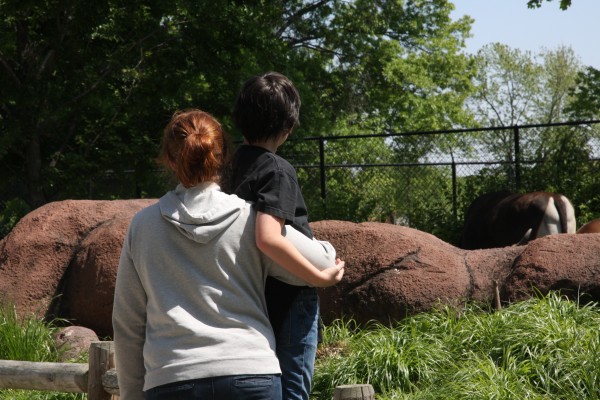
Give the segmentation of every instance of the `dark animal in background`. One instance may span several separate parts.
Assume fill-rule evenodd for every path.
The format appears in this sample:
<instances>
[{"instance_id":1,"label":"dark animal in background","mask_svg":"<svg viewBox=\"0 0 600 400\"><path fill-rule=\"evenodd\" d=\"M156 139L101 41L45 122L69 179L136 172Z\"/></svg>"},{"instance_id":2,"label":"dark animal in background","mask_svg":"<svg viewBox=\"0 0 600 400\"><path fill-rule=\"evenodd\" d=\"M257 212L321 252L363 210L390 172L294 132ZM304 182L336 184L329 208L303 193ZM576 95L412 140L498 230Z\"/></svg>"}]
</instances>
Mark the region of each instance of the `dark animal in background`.
<instances>
[{"instance_id":1,"label":"dark animal in background","mask_svg":"<svg viewBox=\"0 0 600 400\"><path fill-rule=\"evenodd\" d=\"M580 234L587 233L600 233L600 218L589 221L578 229L576 233Z\"/></svg>"},{"instance_id":2,"label":"dark animal in background","mask_svg":"<svg viewBox=\"0 0 600 400\"><path fill-rule=\"evenodd\" d=\"M529 241L547 235L561 233L575 233L576 224L573 206L564 195L546 192L518 193L502 191L484 194L473 201L467 210L460 247L464 249L477 249L501 247L525 244Z\"/></svg>"}]
</instances>

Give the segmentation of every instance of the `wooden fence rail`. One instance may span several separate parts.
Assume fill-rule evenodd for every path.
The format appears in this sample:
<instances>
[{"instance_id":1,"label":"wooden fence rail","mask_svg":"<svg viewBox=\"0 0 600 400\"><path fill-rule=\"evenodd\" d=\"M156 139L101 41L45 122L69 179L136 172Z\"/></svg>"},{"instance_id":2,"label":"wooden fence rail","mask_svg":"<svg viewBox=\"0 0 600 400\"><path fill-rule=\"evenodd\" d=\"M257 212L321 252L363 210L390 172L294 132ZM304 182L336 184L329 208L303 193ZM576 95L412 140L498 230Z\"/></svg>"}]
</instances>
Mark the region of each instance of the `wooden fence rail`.
<instances>
[{"instance_id":1,"label":"wooden fence rail","mask_svg":"<svg viewBox=\"0 0 600 400\"><path fill-rule=\"evenodd\" d=\"M87 393L89 400L118 400L119 391L114 359L114 343L110 341L100 341L91 343L88 364L17 361L0 360L0 389L15 389L66 392L81 393ZM372 385L345 385L336 387L334 396L334 400L374 400L374 393Z\"/></svg>"},{"instance_id":2,"label":"wooden fence rail","mask_svg":"<svg viewBox=\"0 0 600 400\"><path fill-rule=\"evenodd\" d=\"M88 400L108 400L115 399L114 395L118 395L118 385L116 379L116 372L114 368L114 344L110 341L101 341L90 344L89 359L88 364L15 361L0 360L0 388L49 391L83 393L88 393Z\"/></svg>"}]
</instances>

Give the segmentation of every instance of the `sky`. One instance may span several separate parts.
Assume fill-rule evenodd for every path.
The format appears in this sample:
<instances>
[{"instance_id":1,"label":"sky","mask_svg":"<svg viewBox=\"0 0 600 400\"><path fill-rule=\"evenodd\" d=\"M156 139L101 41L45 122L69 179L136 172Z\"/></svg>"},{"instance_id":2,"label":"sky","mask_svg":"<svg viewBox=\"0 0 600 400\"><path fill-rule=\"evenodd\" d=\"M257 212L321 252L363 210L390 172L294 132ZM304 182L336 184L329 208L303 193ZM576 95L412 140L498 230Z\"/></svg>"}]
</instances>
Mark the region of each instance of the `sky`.
<instances>
[{"instance_id":1,"label":"sky","mask_svg":"<svg viewBox=\"0 0 600 400\"><path fill-rule=\"evenodd\" d=\"M470 15L475 21L471 28L472 37L466 40L467 52L474 53L484 45L495 42L500 42L512 48L537 54L544 48L554 50L562 45L571 47L584 66L590 66L600 70L600 0L572 0L572 5L565 12L559 8L559 0L544 1L541 8L529 9L526 0L451 0L455 7L451 17L456 20L464 15Z\"/></svg>"}]
</instances>

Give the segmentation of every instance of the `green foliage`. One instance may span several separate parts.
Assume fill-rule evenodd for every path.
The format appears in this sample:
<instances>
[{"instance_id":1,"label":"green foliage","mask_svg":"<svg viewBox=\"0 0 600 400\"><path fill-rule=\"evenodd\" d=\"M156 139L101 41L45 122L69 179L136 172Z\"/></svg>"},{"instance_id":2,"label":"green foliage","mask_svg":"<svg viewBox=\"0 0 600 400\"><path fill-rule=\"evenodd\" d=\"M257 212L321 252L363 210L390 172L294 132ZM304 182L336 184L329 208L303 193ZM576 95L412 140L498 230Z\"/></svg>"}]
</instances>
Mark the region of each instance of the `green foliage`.
<instances>
[{"instance_id":1,"label":"green foliage","mask_svg":"<svg viewBox=\"0 0 600 400\"><path fill-rule=\"evenodd\" d=\"M26 390L7 389L3 390L0 390L0 397L4 400L84 400L88 398L87 394L81 393L66 393L46 391L32 391Z\"/></svg>"},{"instance_id":2,"label":"green foliage","mask_svg":"<svg viewBox=\"0 0 600 400\"><path fill-rule=\"evenodd\" d=\"M460 310L444 306L435 311L414 316L388 327L377 323L358 329L349 322L337 321L325 329L323 346L320 351L315 372L313 395L315 399L330 399L336 386L344 384L371 383L378 399L486 399L495 398L544 399L551 398L574 399L600 399L600 364L597 357L600 343L597 326L600 321L600 313L596 304L580 305L555 293L546 296L514 304L493 313L485 307L471 304Z\"/></svg>"},{"instance_id":3,"label":"green foliage","mask_svg":"<svg viewBox=\"0 0 600 400\"><path fill-rule=\"evenodd\" d=\"M577 72L581 69L571 48L561 47L554 50L545 50L536 57L531 52L523 52L498 43L494 43L481 48L476 59L478 70L476 81L476 90L469 100L470 107L480 126L489 127L507 127L526 124L543 124L561 122L565 115L565 111L570 101L569 93L576 83ZM513 134L512 130L508 129L504 131L497 131L492 135L482 136L482 146L501 160L514 161ZM521 153L523 158L547 150L546 135L547 130L537 130L530 129L521 131L522 139Z\"/></svg>"},{"instance_id":4,"label":"green foliage","mask_svg":"<svg viewBox=\"0 0 600 400\"><path fill-rule=\"evenodd\" d=\"M175 109L197 107L213 113L231 131L230 110L241 83L251 75L274 69L289 75L300 90L303 101L299 137L322 134L354 124L368 130L393 130L445 126L466 118L461 104L470 88L471 59L460 53L472 21L467 18L452 22L450 15L452 4L447 0L400 2L341 1L309 2L305 1L219 2L140 0L130 1L104 0L91 5L76 1L27 3L3 0L0 27L0 162L9 177L0 184L0 190L13 186L23 188L19 195L33 209L49 201L70 198L122 198L160 195L165 185L158 177L152 160L157 153L161 130ZM109 175L115 180L114 191L105 190L103 183Z\"/></svg>"},{"instance_id":5,"label":"green foliage","mask_svg":"<svg viewBox=\"0 0 600 400\"><path fill-rule=\"evenodd\" d=\"M52 335L53 330L46 325L44 321L31 316L21 318L18 316L14 307L4 306L0 308L0 335L3 339L0 342L0 359L11 360L57 362L57 354L53 344Z\"/></svg>"},{"instance_id":6,"label":"green foliage","mask_svg":"<svg viewBox=\"0 0 600 400\"><path fill-rule=\"evenodd\" d=\"M9 360L44 362L58 362L60 354L55 347L52 335L56 332L57 328L54 321L49 323L32 315L28 316L17 315L16 308L5 305L1 305L0 311L0 359ZM31 391L11 389L0 389L0 398L8 400L84 400L87 396L83 394L63 393L40 391Z\"/></svg>"},{"instance_id":7,"label":"green foliage","mask_svg":"<svg viewBox=\"0 0 600 400\"><path fill-rule=\"evenodd\" d=\"M4 207L0 213L0 239L7 235L21 218L27 214L30 210L29 206L21 199L16 198L7 201L4 203Z\"/></svg>"},{"instance_id":8,"label":"green foliage","mask_svg":"<svg viewBox=\"0 0 600 400\"><path fill-rule=\"evenodd\" d=\"M596 217L600 211L598 190L599 186L598 176L599 170L599 163L594 160L594 151L591 144L598 127L558 127L547 129L544 146L539 149L540 153L537 157L545 162L536 164L524 170L524 188L529 189L543 188L546 190L565 194L571 201L576 209L577 227Z\"/></svg>"},{"instance_id":9,"label":"green foliage","mask_svg":"<svg viewBox=\"0 0 600 400\"><path fill-rule=\"evenodd\" d=\"M479 123L484 127L510 126L533 122L532 117L539 106L542 87L541 82L541 67L534 59L530 52L523 52L499 43L493 43L483 47L477 54L476 61L478 72L475 80L476 90L472 98L472 108Z\"/></svg>"},{"instance_id":10,"label":"green foliage","mask_svg":"<svg viewBox=\"0 0 600 400\"><path fill-rule=\"evenodd\" d=\"M27 189L24 197L33 208L51 200L70 198L85 198L89 195L88 182L101 178L107 172L122 175L128 171L135 171L134 176L153 173L152 160L156 154L161 129L175 109L193 106L201 107L220 116L227 115L240 82L252 72L246 66L253 65L251 57L261 57L261 51L251 52L263 40L258 27L271 26L272 14L255 12L258 5L252 7L227 3L215 7L212 3L145 1L104 1L93 3L44 1L37 4L7 1L3 5L0 53L4 73L0 75L2 95L0 126L3 144L0 159L14 176L24 181ZM119 196L135 197L135 184L132 189ZM246 21L256 24L252 29L243 29Z\"/></svg>"},{"instance_id":11,"label":"green foliage","mask_svg":"<svg viewBox=\"0 0 600 400\"><path fill-rule=\"evenodd\" d=\"M543 0L528 0L527 5L530 8L537 8L541 7ZM560 0L560 8L561 10L565 10L571 6L572 1L570 0ZM554 1L552 0L545 0L549 2Z\"/></svg>"},{"instance_id":12,"label":"green foliage","mask_svg":"<svg viewBox=\"0 0 600 400\"><path fill-rule=\"evenodd\" d=\"M576 85L571 88L570 96L574 99L568 106L566 111L571 114L572 118L581 120L596 119L600 117L600 71L592 67L587 67L578 73Z\"/></svg>"}]
</instances>

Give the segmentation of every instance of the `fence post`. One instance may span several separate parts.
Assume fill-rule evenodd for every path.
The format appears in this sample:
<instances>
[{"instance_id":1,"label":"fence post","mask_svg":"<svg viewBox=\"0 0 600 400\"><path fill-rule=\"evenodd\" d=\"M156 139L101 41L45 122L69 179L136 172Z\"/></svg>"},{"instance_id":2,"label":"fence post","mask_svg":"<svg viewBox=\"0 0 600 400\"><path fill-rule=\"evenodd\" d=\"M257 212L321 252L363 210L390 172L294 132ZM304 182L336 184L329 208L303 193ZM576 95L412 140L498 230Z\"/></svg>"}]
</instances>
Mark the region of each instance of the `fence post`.
<instances>
[{"instance_id":1,"label":"fence post","mask_svg":"<svg viewBox=\"0 0 600 400\"><path fill-rule=\"evenodd\" d=\"M319 138L319 152L320 174L320 181L321 197L324 208L324 217L327 218L326 190L326 183L325 164L325 160L324 145L325 139L322 135Z\"/></svg>"},{"instance_id":2,"label":"fence post","mask_svg":"<svg viewBox=\"0 0 600 400\"><path fill-rule=\"evenodd\" d=\"M514 137L514 149L515 153L514 157L515 175L515 188L518 192L521 188L520 157L520 140L519 127L515 126L513 129Z\"/></svg>"},{"instance_id":3,"label":"fence post","mask_svg":"<svg viewBox=\"0 0 600 400\"><path fill-rule=\"evenodd\" d=\"M452 163L451 167L452 181L452 200L453 216L455 221L457 221L457 178L456 163L455 163L453 155L452 156Z\"/></svg>"},{"instance_id":4,"label":"fence post","mask_svg":"<svg viewBox=\"0 0 600 400\"><path fill-rule=\"evenodd\" d=\"M112 341L97 341L90 344L89 359L88 392L88 400L110 400L112 395L104 390L102 379L103 376L109 369L114 368L114 346Z\"/></svg>"},{"instance_id":5,"label":"fence post","mask_svg":"<svg viewBox=\"0 0 600 400\"><path fill-rule=\"evenodd\" d=\"M373 386L369 384L354 384L352 385L340 385L335 388L334 396L334 400L373 400L375 399Z\"/></svg>"}]
</instances>

